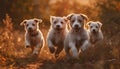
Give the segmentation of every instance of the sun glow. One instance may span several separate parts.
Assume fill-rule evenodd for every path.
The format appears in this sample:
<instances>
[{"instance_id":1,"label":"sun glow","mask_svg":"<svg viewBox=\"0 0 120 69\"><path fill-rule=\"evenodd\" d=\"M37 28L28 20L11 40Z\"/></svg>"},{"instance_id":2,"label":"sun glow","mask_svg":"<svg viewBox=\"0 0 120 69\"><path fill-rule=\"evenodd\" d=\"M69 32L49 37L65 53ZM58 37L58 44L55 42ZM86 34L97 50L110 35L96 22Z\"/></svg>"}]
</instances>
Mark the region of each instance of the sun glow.
<instances>
[{"instance_id":1,"label":"sun glow","mask_svg":"<svg viewBox=\"0 0 120 69\"><path fill-rule=\"evenodd\" d=\"M92 1L90 0L67 0L68 3L69 2L74 2L75 1L83 5L87 5ZM61 1L66 2L67 1L62 0L50 0L50 3L56 3L58 1L63 2ZM93 1L95 0L91 0Z\"/></svg>"},{"instance_id":2,"label":"sun glow","mask_svg":"<svg viewBox=\"0 0 120 69\"><path fill-rule=\"evenodd\" d=\"M75 0L78 2L83 5L88 5L90 2L90 0Z\"/></svg>"}]
</instances>

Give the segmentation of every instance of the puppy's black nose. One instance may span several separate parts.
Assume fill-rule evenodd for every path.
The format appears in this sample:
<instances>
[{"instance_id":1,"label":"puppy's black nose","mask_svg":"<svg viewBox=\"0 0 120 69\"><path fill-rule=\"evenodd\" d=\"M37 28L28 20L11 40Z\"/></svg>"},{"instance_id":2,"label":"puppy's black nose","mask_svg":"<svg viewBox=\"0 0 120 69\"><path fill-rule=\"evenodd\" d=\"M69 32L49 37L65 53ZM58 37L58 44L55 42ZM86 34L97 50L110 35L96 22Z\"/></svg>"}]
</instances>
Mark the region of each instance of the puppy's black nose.
<instances>
[{"instance_id":1,"label":"puppy's black nose","mask_svg":"<svg viewBox=\"0 0 120 69\"><path fill-rule=\"evenodd\" d=\"M78 28L78 25L75 25L76 28Z\"/></svg>"},{"instance_id":2,"label":"puppy's black nose","mask_svg":"<svg viewBox=\"0 0 120 69\"><path fill-rule=\"evenodd\" d=\"M95 32L95 29L93 29L93 32Z\"/></svg>"},{"instance_id":3,"label":"puppy's black nose","mask_svg":"<svg viewBox=\"0 0 120 69\"><path fill-rule=\"evenodd\" d=\"M60 25L57 25L57 28L60 28Z\"/></svg>"},{"instance_id":4,"label":"puppy's black nose","mask_svg":"<svg viewBox=\"0 0 120 69\"><path fill-rule=\"evenodd\" d=\"M29 29L30 30L32 30L31 26Z\"/></svg>"}]
</instances>

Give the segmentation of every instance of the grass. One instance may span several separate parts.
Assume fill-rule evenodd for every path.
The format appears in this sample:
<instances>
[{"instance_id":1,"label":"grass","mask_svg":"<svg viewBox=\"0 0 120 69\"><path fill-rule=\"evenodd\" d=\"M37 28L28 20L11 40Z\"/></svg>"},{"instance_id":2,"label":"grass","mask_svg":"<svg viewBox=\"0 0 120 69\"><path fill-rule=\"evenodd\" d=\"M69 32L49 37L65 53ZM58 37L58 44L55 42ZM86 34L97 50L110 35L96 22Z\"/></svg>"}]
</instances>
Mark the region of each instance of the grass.
<instances>
[{"instance_id":1,"label":"grass","mask_svg":"<svg viewBox=\"0 0 120 69\"><path fill-rule=\"evenodd\" d=\"M119 69L120 67L120 33L117 31L120 30L113 27L114 26L116 25L111 26L114 28L112 29L111 30L108 28L109 26L106 29L103 24L103 33L105 37L103 43L94 47L89 48L89 49L84 52L80 54L80 58L79 60L75 60L65 61L64 58L64 52L61 53L61 59L57 60L53 57L53 56L48 50L46 43L45 46L41 52L38 58L31 56L31 49L27 48L24 47L24 31L15 30L13 27L11 18L7 15L6 14L6 19L3 20L4 25L5 26L0 28L0 63L0 69L2 68L2 69L6 68L9 69L81 69L79 68L84 69ZM48 31L49 30L42 26L41 31L45 33L42 34L45 36L45 40ZM117 27L119 27L118 25ZM114 30L116 31L113 31Z\"/></svg>"}]
</instances>

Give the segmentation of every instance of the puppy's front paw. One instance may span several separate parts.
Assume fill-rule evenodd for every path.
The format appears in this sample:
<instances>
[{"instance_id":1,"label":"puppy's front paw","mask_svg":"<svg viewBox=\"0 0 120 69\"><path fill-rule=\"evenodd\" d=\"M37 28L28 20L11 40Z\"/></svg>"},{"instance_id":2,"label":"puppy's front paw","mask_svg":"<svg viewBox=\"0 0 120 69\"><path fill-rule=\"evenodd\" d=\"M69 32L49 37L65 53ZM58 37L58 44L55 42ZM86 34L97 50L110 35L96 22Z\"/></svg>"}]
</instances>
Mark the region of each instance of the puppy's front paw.
<instances>
[{"instance_id":1,"label":"puppy's front paw","mask_svg":"<svg viewBox=\"0 0 120 69\"><path fill-rule=\"evenodd\" d=\"M53 53L55 52L55 48L53 47L49 47L50 52Z\"/></svg>"}]
</instances>

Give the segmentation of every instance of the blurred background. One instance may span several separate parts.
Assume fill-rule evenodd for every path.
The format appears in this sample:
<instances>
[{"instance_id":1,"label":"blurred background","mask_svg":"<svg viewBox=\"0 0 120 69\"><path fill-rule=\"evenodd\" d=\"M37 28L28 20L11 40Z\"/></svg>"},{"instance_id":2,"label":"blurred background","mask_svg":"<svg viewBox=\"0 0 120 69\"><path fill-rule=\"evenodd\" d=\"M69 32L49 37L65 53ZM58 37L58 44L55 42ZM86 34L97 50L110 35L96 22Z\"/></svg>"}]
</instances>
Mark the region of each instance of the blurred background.
<instances>
[{"instance_id":1,"label":"blurred background","mask_svg":"<svg viewBox=\"0 0 120 69\"><path fill-rule=\"evenodd\" d=\"M35 69L39 68L48 69L66 69L71 68L71 64L73 65L72 69L82 68L85 69L119 69L120 67L120 0L0 0L0 68L25 68L25 69L28 68L30 69L31 67ZM69 64L68 62L68 64L65 62L55 62L55 65L54 62L55 60L49 52L47 48L47 45L45 45L44 50L40 56L40 59L35 60L32 58L28 57L28 55L30 55L31 50L29 49L25 49L24 44L24 36L25 30L24 32L24 27L20 26L20 24L24 19L39 18L43 20L43 23L39 25L42 32L46 40L46 37L48 30L50 26L50 22L49 19L51 15L58 16L66 16L71 13L82 13L88 16L90 20L103 22L102 30L104 35L104 40L102 44L92 48L91 48L85 52L80 55L80 60L77 61L79 62L73 62ZM42 59L41 57L42 55Z\"/></svg>"}]
</instances>

